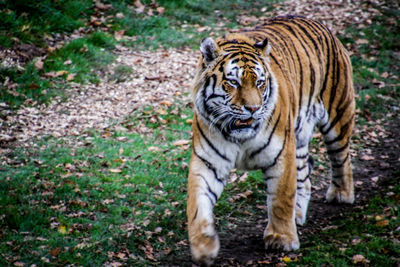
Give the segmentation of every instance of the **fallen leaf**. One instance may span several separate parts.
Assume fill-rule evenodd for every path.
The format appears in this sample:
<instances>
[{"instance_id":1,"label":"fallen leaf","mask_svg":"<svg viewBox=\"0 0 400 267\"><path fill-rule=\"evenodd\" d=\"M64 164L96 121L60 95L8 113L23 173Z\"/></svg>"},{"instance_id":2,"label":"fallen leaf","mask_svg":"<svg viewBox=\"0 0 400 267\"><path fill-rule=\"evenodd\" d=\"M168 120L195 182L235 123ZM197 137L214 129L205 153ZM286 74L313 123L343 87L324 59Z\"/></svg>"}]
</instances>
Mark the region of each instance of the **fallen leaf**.
<instances>
[{"instance_id":1,"label":"fallen leaf","mask_svg":"<svg viewBox=\"0 0 400 267\"><path fill-rule=\"evenodd\" d=\"M389 225L389 220L385 219L385 220L378 221L376 224L377 227L384 227Z\"/></svg>"},{"instance_id":2,"label":"fallen leaf","mask_svg":"<svg viewBox=\"0 0 400 267\"><path fill-rule=\"evenodd\" d=\"M167 100L164 100L160 102L160 104L168 107L172 106L173 103L171 101Z\"/></svg>"},{"instance_id":3,"label":"fallen leaf","mask_svg":"<svg viewBox=\"0 0 400 267\"><path fill-rule=\"evenodd\" d=\"M136 8L135 10L137 14L143 13L145 9L145 5L142 4L140 0L134 0L134 4Z\"/></svg>"},{"instance_id":4,"label":"fallen leaf","mask_svg":"<svg viewBox=\"0 0 400 267\"><path fill-rule=\"evenodd\" d=\"M66 80L67 81L71 81L75 78L76 74L72 73L71 73L67 75Z\"/></svg>"},{"instance_id":5,"label":"fallen leaf","mask_svg":"<svg viewBox=\"0 0 400 267\"><path fill-rule=\"evenodd\" d=\"M97 8L102 11L105 11L112 8L112 5L110 4L104 4L99 1L95 1L95 4L96 8Z\"/></svg>"},{"instance_id":6,"label":"fallen leaf","mask_svg":"<svg viewBox=\"0 0 400 267\"><path fill-rule=\"evenodd\" d=\"M59 233L64 235L67 234L66 226L64 226L60 225L59 227L58 225L58 231Z\"/></svg>"},{"instance_id":7,"label":"fallen leaf","mask_svg":"<svg viewBox=\"0 0 400 267\"><path fill-rule=\"evenodd\" d=\"M381 74L381 77L386 79L386 77L387 79L389 75L388 72L385 72Z\"/></svg>"},{"instance_id":8,"label":"fallen leaf","mask_svg":"<svg viewBox=\"0 0 400 267\"><path fill-rule=\"evenodd\" d=\"M108 170L112 173L120 173L123 171L121 169L117 168L112 168L114 169L110 169Z\"/></svg>"},{"instance_id":9,"label":"fallen leaf","mask_svg":"<svg viewBox=\"0 0 400 267\"><path fill-rule=\"evenodd\" d=\"M114 32L114 36L117 41L119 41L124 37L125 31L126 30L119 30L121 31L116 31Z\"/></svg>"},{"instance_id":10,"label":"fallen leaf","mask_svg":"<svg viewBox=\"0 0 400 267\"><path fill-rule=\"evenodd\" d=\"M291 258L287 256L284 256L282 259L283 261L287 263L292 262Z\"/></svg>"},{"instance_id":11,"label":"fallen leaf","mask_svg":"<svg viewBox=\"0 0 400 267\"><path fill-rule=\"evenodd\" d=\"M42 70L44 65L44 62L40 59L39 59L35 62L34 66L36 66L34 67L40 70Z\"/></svg>"},{"instance_id":12,"label":"fallen leaf","mask_svg":"<svg viewBox=\"0 0 400 267\"><path fill-rule=\"evenodd\" d=\"M205 27L199 27L195 29L200 33L202 32L211 30L211 27L207 26L203 26Z\"/></svg>"},{"instance_id":13,"label":"fallen leaf","mask_svg":"<svg viewBox=\"0 0 400 267\"><path fill-rule=\"evenodd\" d=\"M60 254L61 250L61 248L57 248L55 249L51 249L50 251L50 255L54 257L56 257Z\"/></svg>"},{"instance_id":14,"label":"fallen leaf","mask_svg":"<svg viewBox=\"0 0 400 267\"><path fill-rule=\"evenodd\" d=\"M173 143L174 146L181 146L189 144L191 142L190 140L180 139L182 140L178 140L174 142Z\"/></svg>"},{"instance_id":15,"label":"fallen leaf","mask_svg":"<svg viewBox=\"0 0 400 267\"><path fill-rule=\"evenodd\" d=\"M361 263L367 263L370 261L368 260L364 257L364 256L360 254L357 254L353 256L352 259L352 260L354 264Z\"/></svg>"},{"instance_id":16,"label":"fallen leaf","mask_svg":"<svg viewBox=\"0 0 400 267\"><path fill-rule=\"evenodd\" d=\"M62 70L56 72L56 77L64 75L68 73L68 71Z\"/></svg>"},{"instance_id":17,"label":"fallen leaf","mask_svg":"<svg viewBox=\"0 0 400 267\"><path fill-rule=\"evenodd\" d=\"M367 44L370 42L366 39L358 39L358 41L357 39L355 43L359 45L363 44Z\"/></svg>"},{"instance_id":18,"label":"fallen leaf","mask_svg":"<svg viewBox=\"0 0 400 267\"><path fill-rule=\"evenodd\" d=\"M153 248L149 241L145 240L145 247L142 247L142 249L143 249L145 253L147 258L151 260L156 261L156 260L153 254L154 249Z\"/></svg>"},{"instance_id":19,"label":"fallen leaf","mask_svg":"<svg viewBox=\"0 0 400 267\"><path fill-rule=\"evenodd\" d=\"M162 151L162 149L158 147L153 146L149 146L147 150L151 152L157 152Z\"/></svg>"},{"instance_id":20,"label":"fallen leaf","mask_svg":"<svg viewBox=\"0 0 400 267\"><path fill-rule=\"evenodd\" d=\"M160 15L164 14L165 10L165 8L163 7L157 7L156 10L159 15Z\"/></svg>"},{"instance_id":21,"label":"fallen leaf","mask_svg":"<svg viewBox=\"0 0 400 267\"><path fill-rule=\"evenodd\" d=\"M376 158L374 156L368 155L364 155L360 157L361 160L368 161L373 160Z\"/></svg>"},{"instance_id":22,"label":"fallen leaf","mask_svg":"<svg viewBox=\"0 0 400 267\"><path fill-rule=\"evenodd\" d=\"M159 114L162 115L167 115L168 113L165 109L161 108L159 108L155 111Z\"/></svg>"},{"instance_id":23,"label":"fallen leaf","mask_svg":"<svg viewBox=\"0 0 400 267\"><path fill-rule=\"evenodd\" d=\"M119 19L121 19L125 17L123 13L120 12L116 14L116 18Z\"/></svg>"},{"instance_id":24,"label":"fallen leaf","mask_svg":"<svg viewBox=\"0 0 400 267\"><path fill-rule=\"evenodd\" d=\"M63 75L68 73L68 72L64 70L61 70L56 72L52 71L47 73L42 74L46 77L55 78Z\"/></svg>"},{"instance_id":25,"label":"fallen leaf","mask_svg":"<svg viewBox=\"0 0 400 267\"><path fill-rule=\"evenodd\" d=\"M72 60L71 59L67 59L67 60L63 62L63 65L68 65L72 64Z\"/></svg>"}]
</instances>

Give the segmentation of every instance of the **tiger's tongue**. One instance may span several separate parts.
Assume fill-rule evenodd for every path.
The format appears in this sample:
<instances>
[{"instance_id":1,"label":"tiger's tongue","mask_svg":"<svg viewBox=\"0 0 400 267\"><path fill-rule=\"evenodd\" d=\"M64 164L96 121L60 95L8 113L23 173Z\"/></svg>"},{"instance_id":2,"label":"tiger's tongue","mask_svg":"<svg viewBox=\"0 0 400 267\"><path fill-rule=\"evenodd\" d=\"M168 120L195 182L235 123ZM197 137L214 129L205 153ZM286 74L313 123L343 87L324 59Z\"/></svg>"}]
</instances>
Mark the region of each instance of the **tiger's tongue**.
<instances>
[{"instance_id":1,"label":"tiger's tongue","mask_svg":"<svg viewBox=\"0 0 400 267\"><path fill-rule=\"evenodd\" d=\"M252 118L250 118L246 120L237 120L235 124L237 125L235 126L247 126L251 125L251 123L255 120Z\"/></svg>"}]
</instances>

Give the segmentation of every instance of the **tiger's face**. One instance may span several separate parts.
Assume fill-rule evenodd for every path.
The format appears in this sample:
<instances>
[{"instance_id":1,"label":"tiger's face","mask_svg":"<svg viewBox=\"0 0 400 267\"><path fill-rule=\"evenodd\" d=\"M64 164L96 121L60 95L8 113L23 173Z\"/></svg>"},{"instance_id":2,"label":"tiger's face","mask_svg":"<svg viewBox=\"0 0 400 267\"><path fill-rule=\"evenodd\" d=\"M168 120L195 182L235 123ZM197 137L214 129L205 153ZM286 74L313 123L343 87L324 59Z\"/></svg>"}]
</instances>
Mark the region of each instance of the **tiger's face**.
<instances>
[{"instance_id":1,"label":"tiger's face","mask_svg":"<svg viewBox=\"0 0 400 267\"><path fill-rule=\"evenodd\" d=\"M254 137L260 130L265 120L272 109L270 100L272 95L273 80L273 76L269 70L264 51L264 47L254 47L254 45L240 43L235 39L232 45L225 47L207 38L202 43L201 49L203 56L202 67L201 71L203 76L200 83L196 86L195 101L197 111L210 127L215 127L228 139L236 142L240 142Z\"/></svg>"}]
</instances>

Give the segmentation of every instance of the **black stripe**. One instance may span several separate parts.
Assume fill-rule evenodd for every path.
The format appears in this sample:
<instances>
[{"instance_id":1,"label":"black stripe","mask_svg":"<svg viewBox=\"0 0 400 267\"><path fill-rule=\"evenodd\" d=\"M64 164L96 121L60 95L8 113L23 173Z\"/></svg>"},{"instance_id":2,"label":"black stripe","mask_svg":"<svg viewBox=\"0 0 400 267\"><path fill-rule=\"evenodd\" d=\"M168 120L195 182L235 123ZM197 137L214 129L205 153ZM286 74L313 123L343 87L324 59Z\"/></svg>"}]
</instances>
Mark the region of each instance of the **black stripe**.
<instances>
[{"instance_id":1,"label":"black stripe","mask_svg":"<svg viewBox=\"0 0 400 267\"><path fill-rule=\"evenodd\" d=\"M306 159L308 155L308 153L304 154L306 155L296 155L296 158L299 159Z\"/></svg>"},{"instance_id":2,"label":"black stripe","mask_svg":"<svg viewBox=\"0 0 400 267\"><path fill-rule=\"evenodd\" d=\"M204 195L208 198L212 205L213 206L214 206L216 202L214 202L214 201L210 196L209 194L205 193L201 194Z\"/></svg>"},{"instance_id":3,"label":"black stripe","mask_svg":"<svg viewBox=\"0 0 400 267\"><path fill-rule=\"evenodd\" d=\"M216 202L218 199L217 195L211 188L209 184L204 176L200 174L195 174L200 177L201 177L206 184L208 192L212 194L215 200L214 202L210 201L213 203L217 203Z\"/></svg>"},{"instance_id":4,"label":"black stripe","mask_svg":"<svg viewBox=\"0 0 400 267\"><path fill-rule=\"evenodd\" d=\"M279 123L281 114L280 113L276 121L270 134L267 142L261 147L254 151L250 154L249 159L253 159L253 158L267 147L268 147L271 141L278 124ZM272 113L271 117L273 115Z\"/></svg>"},{"instance_id":5,"label":"black stripe","mask_svg":"<svg viewBox=\"0 0 400 267\"><path fill-rule=\"evenodd\" d=\"M297 192L297 196L298 195L305 198L306 196L304 194Z\"/></svg>"},{"instance_id":6,"label":"black stripe","mask_svg":"<svg viewBox=\"0 0 400 267\"><path fill-rule=\"evenodd\" d=\"M331 140L324 141L326 142L324 143L328 146L334 143L342 140L345 136L349 128L352 124L354 116L355 115L353 115L350 120L346 124L342 125L341 129L340 130L340 134L336 137Z\"/></svg>"},{"instance_id":7,"label":"black stripe","mask_svg":"<svg viewBox=\"0 0 400 267\"><path fill-rule=\"evenodd\" d=\"M309 175L308 175L303 179L297 179L297 182L302 183L303 183L309 179Z\"/></svg>"},{"instance_id":8,"label":"black stripe","mask_svg":"<svg viewBox=\"0 0 400 267\"><path fill-rule=\"evenodd\" d=\"M331 45L333 50L332 39L332 38L330 34L323 34L324 39L325 39L327 53L326 51L326 58L327 58L325 71L325 75L322 87L320 93L320 98L323 99L323 95L325 91L327 88L327 84L329 75L331 72L331 53L332 55L331 47ZM333 62L337 61L336 60L336 56L333 52Z\"/></svg>"},{"instance_id":9,"label":"black stripe","mask_svg":"<svg viewBox=\"0 0 400 267\"><path fill-rule=\"evenodd\" d=\"M299 21L292 21L293 23L294 24L300 28L300 29L308 38L313 44L315 51L317 51L321 56L321 52L318 45L315 41L315 38L314 38L310 35L308 30L303 27L304 26L300 24ZM318 37L319 37L317 33L316 35ZM318 58L319 60L320 62L320 58Z\"/></svg>"},{"instance_id":10,"label":"black stripe","mask_svg":"<svg viewBox=\"0 0 400 267\"><path fill-rule=\"evenodd\" d=\"M193 151L196 156L206 165L206 167L212 171L214 175L214 178L219 182L223 184L224 184L223 180L219 178L218 177L216 169L211 163L202 157L198 154L195 148L193 148Z\"/></svg>"},{"instance_id":11,"label":"black stripe","mask_svg":"<svg viewBox=\"0 0 400 267\"><path fill-rule=\"evenodd\" d=\"M280 156L282 152L285 148L286 141L287 139L288 131L286 131L285 134L285 138L283 143L282 148L279 152L277 156L274 158L273 163L266 167L263 167L261 168L262 172L266 172L268 169L272 167L277 163L278 159Z\"/></svg>"},{"instance_id":12,"label":"black stripe","mask_svg":"<svg viewBox=\"0 0 400 267\"><path fill-rule=\"evenodd\" d=\"M335 99L336 93L337 88L339 83L340 77L340 69L338 59L338 52L336 44L333 39L332 41L332 46L334 50L333 52L334 58L334 67L332 72L333 74L333 78L332 82L334 83L331 87L330 95L328 105L328 109L327 107L328 114L331 114L332 109L332 105Z\"/></svg>"},{"instance_id":13,"label":"black stripe","mask_svg":"<svg viewBox=\"0 0 400 267\"><path fill-rule=\"evenodd\" d=\"M217 149L212 143L205 135L200 126L198 122L198 120L196 120L197 129L198 128L200 133L203 138L207 143L212 150L217 153L220 157L229 162L231 162L229 158L228 158Z\"/></svg>"},{"instance_id":14,"label":"black stripe","mask_svg":"<svg viewBox=\"0 0 400 267\"><path fill-rule=\"evenodd\" d=\"M335 169L342 168L345 163L348 159L349 157L349 152L341 163L335 163L331 162L331 166L333 170L335 167Z\"/></svg>"},{"instance_id":15,"label":"black stripe","mask_svg":"<svg viewBox=\"0 0 400 267\"><path fill-rule=\"evenodd\" d=\"M307 167L309 165L305 164L301 167L297 166L297 171L301 171Z\"/></svg>"},{"instance_id":16,"label":"black stripe","mask_svg":"<svg viewBox=\"0 0 400 267\"><path fill-rule=\"evenodd\" d=\"M302 20L297 20L300 22L306 24L307 27L314 33L317 38L322 49L323 49L324 42L323 41L321 37L322 37L325 32L323 29L317 27L316 25L317 23L313 21L305 19L300 19ZM320 52L320 56L322 55L321 51L318 52Z\"/></svg>"},{"instance_id":17,"label":"black stripe","mask_svg":"<svg viewBox=\"0 0 400 267\"><path fill-rule=\"evenodd\" d=\"M348 141L344 146L337 149L328 150L328 152L327 150L328 155L336 154L342 152L348 148Z\"/></svg>"},{"instance_id":18,"label":"black stripe","mask_svg":"<svg viewBox=\"0 0 400 267\"><path fill-rule=\"evenodd\" d=\"M337 111L336 115L332 121L331 121L329 126L328 129L324 130L322 129L324 128L320 128L321 133L324 135L326 135L341 119L348 107L352 102L352 100L350 100L346 102L343 107L338 108Z\"/></svg>"},{"instance_id":19,"label":"black stripe","mask_svg":"<svg viewBox=\"0 0 400 267\"><path fill-rule=\"evenodd\" d=\"M220 47L228 45L231 45L228 47L234 47L239 45L242 46L248 46L250 48L254 48L251 44L244 42L240 42L237 40L229 40L219 44Z\"/></svg>"},{"instance_id":20,"label":"black stripe","mask_svg":"<svg viewBox=\"0 0 400 267\"><path fill-rule=\"evenodd\" d=\"M273 88L272 81L271 80L271 76L268 77L269 87L270 88L268 98L269 100L272 94L272 90L273 91L272 89L277 89L275 88Z\"/></svg>"},{"instance_id":21,"label":"black stripe","mask_svg":"<svg viewBox=\"0 0 400 267\"><path fill-rule=\"evenodd\" d=\"M197 217L198 212L198 208L196 208L196 211L192 219L193 222Z\"/></svg>"},{"instance_id":22,"label":"black stripe","mask_svg":"<svg viewBox=\"0 0 400 267\"><path fill-rule=\"evenodd\" d=\"M335 180L331 180L331 182L335 187L340 188L340 186Z\"/></svg>"}]
</instances>

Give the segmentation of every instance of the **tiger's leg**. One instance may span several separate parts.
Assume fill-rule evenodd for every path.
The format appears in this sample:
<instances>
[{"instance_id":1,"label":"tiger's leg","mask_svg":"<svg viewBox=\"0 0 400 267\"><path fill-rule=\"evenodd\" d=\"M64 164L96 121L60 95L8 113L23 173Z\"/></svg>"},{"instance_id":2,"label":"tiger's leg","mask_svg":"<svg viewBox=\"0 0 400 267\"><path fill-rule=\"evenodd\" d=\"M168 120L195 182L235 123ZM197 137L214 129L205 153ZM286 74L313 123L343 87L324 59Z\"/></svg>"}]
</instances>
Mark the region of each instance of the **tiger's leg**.
<instances>
[{"instance_id":1,"label":"tiger's leg","mask_svg":"<svg viewBox=\"0 0 400 267\"><path fill-rule=\"evenodd\" d=\"M213 208L216 202L223 190L224 186L224 182L217 177L216 172L211 166L197 156L194 152L191 159L189 173L187 211L189 239L193 258L199 263L209 266L217 256L220 246L219 240L214 223Z\"/></svg>"},{"instance_id":2,"label":"tiger's leg","mask_svg":"<svg viewBox=\"0 0 400 267\"><path fill-rule=\"evenodd\" d=\"M291 142L284 142L282 150L275 159L272 167L268 167L263 170L267 186L268 224L264 232L264 240L266 248L281 248L287 251L296 250L300 247L295 220L296 178L295 151L294 140Z\"/></svg>"},{"instance_id":3,"label":"tiger's leg","mask_svg":"<svg viewBox=\"0 0 400 267\"><path fill-rule=\"evenodd\" d=\"M354 116L352 110L348 110L342 118L345 122L340 123L335 127L321 127L321 131L324 135L324 139L331 165L332 179L326 194L326 200L329 202L336 200L341 203L354 203L354 189L349 148L349 143L354 124L353 120ZM329 126L329 122L327 126Z\"/></svg>"},{"instance_id":4,"label":"tiger's leg","mask_svg":"<svg viewBox=\"0 0 400 267\"><path fill-rule=\"evenodd\" d=\"M312 108L313 111L308 113L308 117L305 111L306 116L302 117L303 121L300 119L301 124L298 127L296 134L296 154L297 176L296 206L296 223L299 225L303 225L306 220L306 215L309 203L311 196L311 185L310 176L314 163L312 157L309 156L309 144L312 138L316 122L316 110L319 106L315 104Z\"/></svg>"},{"instance_id":5,"label":"tiger's leg","mask_svg":"<svg viewBox=\"0 0 400 267\"><path fill-rule=\"evenodd\" d=\"M308 144L304 153L305 149L296 151L297 171L297 180L296 203L296 223L299 225L303 225L306 220L306 216L310 198L311 198L311 185L310 176L314 163L312 158L308 154Z\"/></svg>"}]
</instances>

